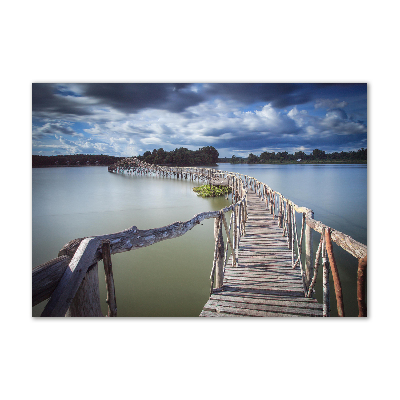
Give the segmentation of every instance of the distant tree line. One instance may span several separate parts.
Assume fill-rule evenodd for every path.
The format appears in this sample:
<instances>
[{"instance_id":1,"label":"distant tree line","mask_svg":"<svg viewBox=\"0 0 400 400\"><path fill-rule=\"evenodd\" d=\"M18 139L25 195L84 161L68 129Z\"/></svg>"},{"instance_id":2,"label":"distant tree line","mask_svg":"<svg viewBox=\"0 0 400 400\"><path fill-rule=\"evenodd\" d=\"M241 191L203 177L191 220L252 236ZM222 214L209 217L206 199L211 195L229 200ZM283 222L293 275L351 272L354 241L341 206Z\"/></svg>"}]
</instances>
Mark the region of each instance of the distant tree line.
<instances>
[{"instance_id":1,"label":"distant tree line","mask_svg":"<svg viewBox=\"0 0 400 400\"><path fill-rule=\"evenodd\" d=\"M182 147L168 152L162 148L151 151L146 151L142 156L138 156L139 160L152 164L163 165L186 166L215 165L218 161L219 153L213 146L207 146L194 151Z\"/></svg>"},{"instance_id":2,"label":"distant tree line","mask_svg":"<svg viewBox=\"0 0 400 400\"><path fill-rule=\"evenodd\" d=\"M76 155L60 155L52 156L32 155L32 167L64 166L74 166L78 165L82 166L87 165L101 165L106 166L111 165L124 158L125 157L118 157L106 155L100 155L74 154Z\"/></svg>"},{"instance_id":3,"label":"distant tree line","mask_svg":"<svg viewBox=\"0 0 400 400\"><path fill-rule=\"evenodd\" d=\"M258 156L250 153L248 157L246 158L237 157L233 155L230 159L228 158L219 159L219 162L229 162L233 164L241 163L254 164L281 163L295 163L299 162L308 163L367 163L367 149L362 148L357 151L327 153L323 150L315 149L309 154L307 154L302 151L295 152L294 154L290 154L287 152L263 152Z\"/></svg>"}]
</instances>

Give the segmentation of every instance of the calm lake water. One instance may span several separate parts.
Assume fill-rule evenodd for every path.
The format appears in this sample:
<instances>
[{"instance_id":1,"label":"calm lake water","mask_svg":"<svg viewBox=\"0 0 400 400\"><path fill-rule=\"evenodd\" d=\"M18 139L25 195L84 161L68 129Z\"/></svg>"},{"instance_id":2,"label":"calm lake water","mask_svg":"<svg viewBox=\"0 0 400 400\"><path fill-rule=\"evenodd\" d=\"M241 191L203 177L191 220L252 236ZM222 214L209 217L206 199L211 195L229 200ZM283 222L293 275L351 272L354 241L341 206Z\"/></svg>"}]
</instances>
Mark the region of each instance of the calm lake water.
<instances>
[{"instance_id":1,"label":"calm lake water","mask_svg":"<svg viewBox=\"0 0 400 400\"><path fill-rule=\"evenodd\" d=\"M199 198L191 189L200 183L183 180L110 174L105 167L59 168L36 169L32 170L32 263L34 267L55 257L64 244L75 238L118 232L134 225L141 229L154 228L190 219L197 213L221 209L230 203L223 198L213 199ZM208 298L214 246L212 219L205 221L181 237L129 252L113 255L112 259L118 309L118 316L173 316L198 316ZM238 172L252 176L267 184L299 205L313 209L315 218L367 245L367 165L242 165L220 164L219 169ZM335 245L335 254L343 287L346 317L358 315L356 295L357 260ZM103 314L107 312L103 266L101 261L99 267L101 301ZM336 305L332 283L331 288L331 315L336 315ZM39 316L45 306L45 301L33 308L33 316ZM316 297L321 301L321 278L317 288ZM314 245L315 251L319 238L319 234L314 233Z\"/></svg>"}]
</instances>

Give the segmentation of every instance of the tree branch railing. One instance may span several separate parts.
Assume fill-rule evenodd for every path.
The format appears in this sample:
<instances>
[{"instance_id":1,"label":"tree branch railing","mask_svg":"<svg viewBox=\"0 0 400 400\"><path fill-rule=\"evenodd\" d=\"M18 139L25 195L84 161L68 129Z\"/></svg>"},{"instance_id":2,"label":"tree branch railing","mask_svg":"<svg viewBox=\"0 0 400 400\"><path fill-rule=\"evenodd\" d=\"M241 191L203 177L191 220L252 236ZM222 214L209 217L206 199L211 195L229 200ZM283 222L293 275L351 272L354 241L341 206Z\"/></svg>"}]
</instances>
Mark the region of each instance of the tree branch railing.
<instances>
[{"instance_id":1,"label":"tree branch railing","mask_svg":"<svg viewBox=\"0 0 400 400\"><path fill-rule=\"evenodd\" d=\"M266 211L270 213L282 229L282 235L287 237L288 248L292 250L292 268L300 267L305 297L313 296L321 255L323 268L323 304L324 316L329 316L329 264L333 275L339 315L344 317L344 309L339 274L335 264L331 242L333 241L359 260L357 287L357 298L359 306L359 316L366 316L365 292L367 247L350 237L315 220L312 210L297 205L255 178L246 175L209 168L181 167L171 167L148 164L133 157L121 161L107 168L109 172L142 175L153 175L159 177L205 181L211 184L213 178L225 179L232 190L232 204L220 210L203 212L184 222L176 222L164 227L146 230L139 230L134 226L126 230L112 234L72 240L63 247L56 258L33 269L32 274L32 306L50 298L41 316L99 316L99 300L93 277L97 275L98 262L103 259L106 273L108 316L116 316L117 310L111 263L111 255L152 245L161 241L181 236L205 219L214 218L214 236L215 242L213 263L210 277L211 283L210 295L222 288L225 268L229 258L229 247L231 251L231 261L234 268L238 263L238 252L240 240L245 233L245 226L247 219L247 190L253 190L265 203ZM312 230L321 233L321 238L313 266L312 245ZM302 222L299 239L295 212L302 214ZM86 308L78 303L75 298L85 299L87 303L94 302ZM231 211L229 226L224 215ZM302 254L303 242L305 242L305 257L302 263ZM228 240L224 246L223 230Z\"/></svg>"}]
</instances>

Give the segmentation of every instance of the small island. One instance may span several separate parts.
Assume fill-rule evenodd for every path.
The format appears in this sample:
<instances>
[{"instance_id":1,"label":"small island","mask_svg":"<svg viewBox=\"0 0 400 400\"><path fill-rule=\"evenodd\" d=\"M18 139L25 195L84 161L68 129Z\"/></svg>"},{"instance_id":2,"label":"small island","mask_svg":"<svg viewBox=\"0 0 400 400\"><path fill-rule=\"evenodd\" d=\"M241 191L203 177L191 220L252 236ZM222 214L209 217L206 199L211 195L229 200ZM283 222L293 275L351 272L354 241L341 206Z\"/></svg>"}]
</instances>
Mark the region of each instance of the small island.
<instances>
[{"instance_id":1,"label":"small island","mask_svg":"<svg viewBox=\"0 0 400 400\"><path fill-rule=\"evenodd\" d=\"M194 186L193 191L197 193L197 195L204 198L207 197L212 197L227 196L230 192L231 194L232 190L231 187L227 186L214 185L210 184L206 184L201 186L195 187Z\"/></svg>"}]
</instances>

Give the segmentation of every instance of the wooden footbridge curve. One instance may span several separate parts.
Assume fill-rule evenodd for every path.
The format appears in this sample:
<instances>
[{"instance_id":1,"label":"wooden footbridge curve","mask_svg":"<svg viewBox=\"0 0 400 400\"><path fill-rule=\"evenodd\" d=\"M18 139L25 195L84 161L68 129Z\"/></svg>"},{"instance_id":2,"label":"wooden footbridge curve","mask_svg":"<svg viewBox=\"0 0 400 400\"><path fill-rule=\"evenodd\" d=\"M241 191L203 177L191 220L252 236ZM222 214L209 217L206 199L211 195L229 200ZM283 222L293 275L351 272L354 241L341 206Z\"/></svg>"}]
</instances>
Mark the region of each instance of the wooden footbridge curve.
<instances>
[{"instance_id":1,"label":"wooden footbridge curve","mask_svg":"<svg viewBox=\"0 0 400 400\"><path fill-rule=\"evenodd\" d=\"M365 297L367 259L367 247L350 237L315 220L313 211L305 207L300 207L255 178L240 174L208 168L182 167L169 167L148 164L133 157L118 162L108 168L108 172L155 176L161 178L196 180L230 187L232 194L232 204L220 210L200 213L188 221L178 222L159 228L140 230L135 226L116 233L70 240L58 253L58 257L34 268L32 272L32 306L49 299L41 315L49 317L78 316L101 317L98 274L98 262L103 259L106 281L108 317L117 317L117 306L111 259L112 254L139 249L169 239L181 236L206 219L214 218L214 232L215 246L213 263L210 276L211 284L209 299L200 313L201 317L265 316L269 317L288 316L330 316L329 291L329 274L332 274L339 316L345 316L340 279L333 252L332 241L358 259L357 288L357 298L360 316L367 316ZM319 304L313 297L319 269L322 274L323 303ZM318 249L314 256L312 249L312 232L321 234ZM296 212L302 220L300 229L296 221Z\"/></svg>"},{"instance_id":2,"label":"wooden footbridge curve","mask_svg":"<svg viewBox=\"0 0 400 400\"><path fill-rule=\"evenodd\" d=\"M230 317L248 316L257 317L275 317L322 316L322 305L314 299L304 297L303 282L300 274L292 268L292 252L288 249L287 241L273 216L265 213L265 203L253 192L249 192L247 207L248 218L245 226L246 234L241 238L238 253L238 265L233 267L231 262L227 264L224 275L224 284L221 290L214 290L199 317Z\"/></svg>"}]
</instances>

